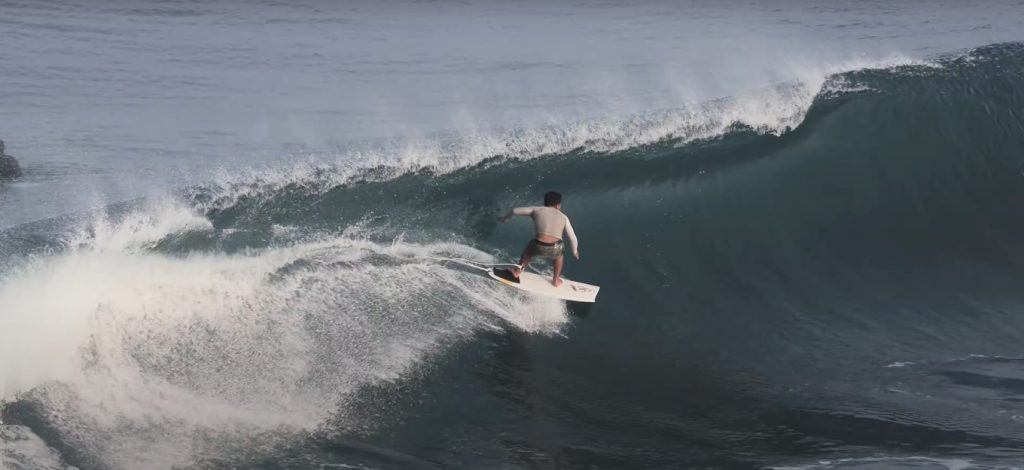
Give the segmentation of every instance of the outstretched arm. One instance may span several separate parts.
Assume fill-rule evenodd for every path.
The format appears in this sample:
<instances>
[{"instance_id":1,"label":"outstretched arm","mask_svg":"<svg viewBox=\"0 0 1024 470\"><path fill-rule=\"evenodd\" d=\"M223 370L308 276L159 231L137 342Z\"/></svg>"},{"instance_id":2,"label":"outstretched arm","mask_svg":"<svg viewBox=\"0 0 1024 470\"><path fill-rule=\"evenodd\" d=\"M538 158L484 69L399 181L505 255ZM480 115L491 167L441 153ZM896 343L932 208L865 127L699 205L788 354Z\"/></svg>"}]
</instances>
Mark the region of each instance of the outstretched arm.
<instances>
[{"instance_id":1,"label":"outstretched arm","mask_svg":"<svg viewBox=\"0 0 1024 470\"><path fill-rule=\"evenodd\" d=\"M576 259L580 258L578 246L578 240L576 236L572 226L567 216L566 221L565 230L568 238L571 243L573 251L573 254Z\"/></svg>"},{"instance_id":2,"label":"outstretched arm","mask_svg":"<svg viewBox=\"0 0 1024 470\"><path fill-rule=\"evenodd\" d=\"M515 215L524 216L530 216L533 212L534 208L530 207L520 207L511 209L508 213L498 219L499 222L505 222Z\"/></svg>"}]
</instances>

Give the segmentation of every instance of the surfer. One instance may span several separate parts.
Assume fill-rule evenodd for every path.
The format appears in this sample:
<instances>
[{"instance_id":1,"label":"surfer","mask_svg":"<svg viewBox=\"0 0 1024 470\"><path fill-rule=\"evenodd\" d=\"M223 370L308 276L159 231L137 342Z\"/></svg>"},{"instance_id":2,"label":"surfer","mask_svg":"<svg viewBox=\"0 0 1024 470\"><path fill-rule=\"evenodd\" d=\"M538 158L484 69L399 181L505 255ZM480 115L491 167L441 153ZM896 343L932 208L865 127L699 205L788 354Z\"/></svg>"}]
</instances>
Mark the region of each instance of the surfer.
<instances>
[{"instance_id":1,"label":"surfer","mask_svg":"<svg viewBox=\"0 0 1024 470\"><path fill-rule=\"evenodd\" d=\"M578 242L568 217L560 211L562 197L560 193L552 191L544 194L544 207L523 207L515 208L499 219L499 222L506 222L515 215L532 217L535 227L535 238L530 241L522 253L518 268L506 270L514 282L518 282L521 273L534 257L549 258L553 259L554 272L552 282L555 287L562 286L561 273L564 261L564 247L561 234L566 233L572 245L574 258L579 259Z\"/></svg>"}]
</instances>

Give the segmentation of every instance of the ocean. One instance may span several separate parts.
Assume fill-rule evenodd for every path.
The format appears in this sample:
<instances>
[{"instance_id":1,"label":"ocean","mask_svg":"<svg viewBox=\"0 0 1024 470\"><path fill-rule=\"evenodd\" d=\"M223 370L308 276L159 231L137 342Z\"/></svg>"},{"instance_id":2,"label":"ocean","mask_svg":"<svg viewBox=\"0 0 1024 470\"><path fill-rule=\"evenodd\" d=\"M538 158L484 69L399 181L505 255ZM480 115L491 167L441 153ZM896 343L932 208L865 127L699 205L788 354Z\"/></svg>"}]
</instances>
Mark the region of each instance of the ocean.
<instances>
[{"instance_id":1,"label":"ocean","mask_svg":"<svg viewBox=\"0 0 1024 470\"><path fill-rule=\"evenodd\" d=\"M0 136L26 172L21 179L0 182L0 469L422 468L1024 469L1024 130L1024 2L602 1L103 1L0 1ZM537 204L547 190L558 190L580 241L581 260L567 259L565 276L602 287L597 303L587 306L530 296L440 258L466 258L489 264L513 261L532 234L528 221L496 222L511 207Z\"/></svg>"}]
</instances>

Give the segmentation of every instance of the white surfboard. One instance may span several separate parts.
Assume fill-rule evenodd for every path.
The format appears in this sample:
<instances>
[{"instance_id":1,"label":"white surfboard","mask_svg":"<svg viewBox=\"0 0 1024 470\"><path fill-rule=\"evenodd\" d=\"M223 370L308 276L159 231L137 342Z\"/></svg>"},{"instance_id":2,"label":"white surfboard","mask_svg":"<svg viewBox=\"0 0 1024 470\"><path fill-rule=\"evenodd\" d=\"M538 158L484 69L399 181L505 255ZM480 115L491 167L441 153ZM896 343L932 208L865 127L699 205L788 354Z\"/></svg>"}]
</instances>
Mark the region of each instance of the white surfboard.
<instances>
[{"instance_id":1,"label":"white surfboard","mask_svg":"<svg viewBox=\"0 0 1024 470\"><path fill-rule=\"evenodd\" d=\"M568 301L590 303L595 302L600 287L570 280L563 277L563 284L557 288L552 285L550 277L528 272L521 273L519 284L496 275L492 268L487 271L489 276L505 284L534 294L557 298Z\"/></svg>"}]
</instances>

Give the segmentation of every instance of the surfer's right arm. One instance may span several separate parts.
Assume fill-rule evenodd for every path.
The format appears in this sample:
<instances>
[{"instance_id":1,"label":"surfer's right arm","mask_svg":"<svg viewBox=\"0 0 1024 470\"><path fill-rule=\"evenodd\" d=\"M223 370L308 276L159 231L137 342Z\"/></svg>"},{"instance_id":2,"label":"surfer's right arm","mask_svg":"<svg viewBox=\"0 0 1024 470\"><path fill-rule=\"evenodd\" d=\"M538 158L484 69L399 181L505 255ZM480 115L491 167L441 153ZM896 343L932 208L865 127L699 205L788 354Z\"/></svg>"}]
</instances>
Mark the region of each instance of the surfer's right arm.
<instances>
[{"instance_id":1,"label":"surfer's right arm","mask_svg":"<svg viewBox=\"0 0 1024 470\"><path fill-rule=\"evenodd\" d=\"M512 217L516 215L523 216L528 216L533 214L534 208L532 207L520 207L511 209L507 214L499 218L499 222L506 222Z\"/></svg>"},{"instance_id":2,"label":"surfer's right arm","mask_svg":"<svg viewBox=\"0 0 1024 470\"><path fill-rule=\"evenodd\" d=\"M565 230L567 237L571 243L574 257L578 260L580 258L578 246L578 240L571 224L567 216L565 218Z\"/></svg>"}]
</instances>

